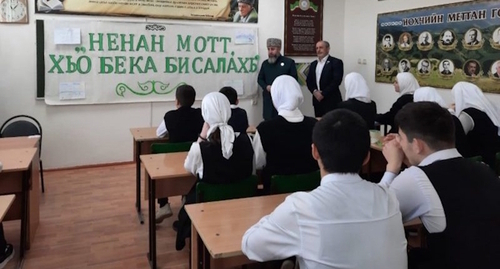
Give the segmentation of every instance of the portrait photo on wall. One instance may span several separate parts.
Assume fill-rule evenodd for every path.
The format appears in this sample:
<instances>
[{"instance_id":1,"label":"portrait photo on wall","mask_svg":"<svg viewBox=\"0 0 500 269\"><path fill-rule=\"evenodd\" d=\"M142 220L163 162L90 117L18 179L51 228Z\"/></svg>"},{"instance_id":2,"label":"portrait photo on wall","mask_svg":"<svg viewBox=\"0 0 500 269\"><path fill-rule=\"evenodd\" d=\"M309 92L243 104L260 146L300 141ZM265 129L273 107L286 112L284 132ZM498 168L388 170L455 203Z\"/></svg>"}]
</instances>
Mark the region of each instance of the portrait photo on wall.
<instances>
[{"instance_id":1,"label":"portrait photo on wall","mask_svg":"<svg viewBox=\"0 0 500 269\"><path fill-rule=\"evenodd\" d=\"M455 49L455 48L458 43L458 39L457 41L456 35L452 29L446 29L441 32L439 42L438 40L438 45L441 50L451 50Z\"/></svg>"},{"instance_id":2,"label":"portrait photo on wall","mask_svg":"<svg viewBox=\"0 0 500 269\"><path fill-rule=\"evenodd\" d=\"M400 59L399 66L399 72L410 72L411 66L411 64L409 60L407 59L402 59L401 61Z\"/></svg>"},{"instance_id":3,"label":"portrait photo on wall","mask_svg":"<svg viewBox=\"0 0 500 269\"><path fill-rule=\"evenodd\" d=\"M432 68L431 63L428 59L423 59L419 61L417 65L418 74L421 75L429 75L431 71Z\"/></svg>"},{"instance_id":4,"label":"portrait photo on wall","mask_svg":"<svg viewBox=\"0 0 500 269\"><path fill-rule=\"evenodd\" d=\"M470 60L466 61L463 68L464 74L468 77L477 77L481 72L481 67L478 61L474 60Z\"/></svg>"},{"instance_id":5,"label":"portrait photo on wall","mask_svg":"<svg viewBox=\"0 0 500 269\"><path fill-rule=\"evenodd\" d=\"M455 68L453 63L452 61L448 59L443 59L439 64L439 71L441 75L446 76L451 76L453 73Z\"/></svg>"},{"instance_id":6,"label":"portrait photo on wall","mask_svg":"<svg viewBox=\"0 0 500 269\"><path fill-rule=\"evenodd\" d=\"M500 60L498 60L492 64L491 68L490 69L490 74L493 78L498 79L500 79Z\"/></svg>"},{"instance_id":7,"label":"portrait photo on wall","mask_svg":"<svg viewBox=\"0 0 500 269\"><path fill-rule=\"evenodd\" d=\"M381 44L382 49L385 51L389 51L393 49L394 47L394 39L392 35L388 34L385 34L383 38Z\"/></svg>"},{"instance_id":8,"label":"portrait photo on wall","mask_svg":"<svg viewBox=\"0 0 500 269\"><path fill-rule=\"evenodd\" d=\"M400 50L405 51L409 50L412 48L413 44L411 36L411 34L406 32L401 34L399 39L398 46Z\"/></svg>"},{"instance_id":9,"label":"portrait photo on wall","mask_svg":"<svg viewBox=\"0 0 500 269\"><path fill-rule=\"evenodd\" d=\"M467 81L481 85L481 89L486 92L500 93L499 79L500 69L497 65L500 59L500 26L498 22L500 17L498 13L500 1L474 1L455 3L401 11L378 14L377 21L375 81L383 83L393 83L398 72L410 72L414 74L421 86L429 86L438 88L451 89L457 81ZM389 65L395 65L389 72L384 59L389 59Z\"/></svg>"},{"instance_id":10,"label":"portrait photo on wall","mask_svg":"<svg viewBox=\"0 0 500 269\"><path fill-rule=\"evenodd\" d=\"M387 73L391 73L392 71L392 61L391 63L390 59L386 58L382 60L382 64L383 68L382 67L382 72Z\"/></svg>"}]
</instances>

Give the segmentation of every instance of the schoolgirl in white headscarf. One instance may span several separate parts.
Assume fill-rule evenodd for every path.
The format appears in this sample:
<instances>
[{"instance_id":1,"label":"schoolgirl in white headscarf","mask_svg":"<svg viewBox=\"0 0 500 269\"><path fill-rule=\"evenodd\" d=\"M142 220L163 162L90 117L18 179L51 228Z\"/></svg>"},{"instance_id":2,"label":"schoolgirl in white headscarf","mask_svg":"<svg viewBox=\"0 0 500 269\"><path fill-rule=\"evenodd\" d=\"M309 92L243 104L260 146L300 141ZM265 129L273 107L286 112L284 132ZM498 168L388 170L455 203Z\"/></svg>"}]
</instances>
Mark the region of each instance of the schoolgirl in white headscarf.
<instances>
[{"instance_id":1,"label":"schoolgirl in white headscarf","mask_svg":"<svg viewBox=\"0 0 500 269\"><path fill-rule=\"evenodd\" d=\"M494 169L496 165L495 155L500 149L500 114L497 107L485 97L480 88L473 84L468 82L458 82L453 87L452 92L455 103L455 114L458 118L463 128L467 138L467 157L476 156L482 156L484 162Z\"/></svg>"},{"instance_id":2,"label":"schoolgirl in white headscarf","mask_svg":"<svg viewBox=\"0 0 500 269\"><path fill-rule=\"evenodd\" d=\"M346 75L345 80L345 85L346 91L345 100L354 99L366 103L370 103L371 101L370 95L370 91L366 82L364 78L359 73L353 72Z\"/></svg>"},{"instance_id":3,"label":"schoolgirl in white headscarf","mask_svg":"<svg viewBox=\"0 0 500 269\"><path fill-rule=\"evenodd\" d=\"M452 89L452 93L454 98L455 104L455 115L459 116L464 109L470 108L474 108L486 113L495 126L499 127L499 131L498 133L500 136L500 112L496 106L486 98L480 88L474 84L467 82L457 82Z\"/></svg>"},{"instance_id":4,"label":"schoolgirl in white headscarf","mask_svg":"<svg viewBox=\"0 0 500 269\"><path fill-rule=\"evenodd\" d=\"M345 80L345 89L346 87L345 101L338 104L338 108L344 108L355 112L361 116L365 121L370 129L374 129L374 125L376 113L376 106L375 102L371 100L370 95L370 90L364 78L359 73L353 72L346 75Z\"/></svg>"},{"instance_id":5,"label":"schoolgirl in white headscarf","mask_svg":"<svg viewBox=\"0 0 500 269\"><path fill-rule=\"evenodd\" d=\"M426 101L438 103L441 107L445 108L449 108L447 104L444 100L439 94L435 88L429 87L421 87L414 92L414 102L419 102Z\"/></svg>"},{"instance_id":6,"label":"schoolgirl in white headscarf","mask_svg":"<svg viewBox=\"0 0 500 269\"><path fill-rule=\"evenodd\" d=\"M197 142L192 145L184 164L185 169L195 175L197 175L201 180L203 177L203 167L204 169L203 159L201 155L200 143L209 142L220 144L222 155L227 161L233 156L233 146L235 142L235 134L232 127L227 124L228 121L231 116L231 111L230 104L226 96L218 92L213 92L208 94L203 98L201 106L202 114L205 123L199 138ZM243 136L247 134L239 134Z\"/></svg>"},{"instance_id":7,"label":"schoolgirl in white headscarf","mask_svg":"<svg viewBox=\"0 0 500 269\"><path fill-rule=\"evenodd\" d=\"M264 192L269 192L270 182L271 175L295 174L299 174L312 172L318 169L317 163L312 157L310 153L310 146L312 142L312 130L317 120L311 117L307 117L303 115L299 108L303 101L303 96L301 88L296 79L288 75L281 75L275 79L271 87L271 95L273 104L278 112L278 117L265 121L258 125L253 141L255 164L256 169L264 168L262 174L264 186Z\"/></svg>"},{"instance_id":8,"label":"schoolgirl in white headscarf","mask_svg":"<svg viewBox=\"0 0 500 269\"><path fill-rule=\"evenodd\" d=\"M413 93L420 87L418 82L412 74L408 72L403 73L398 73L398 74L394 82L395 91L399 93L400 95L389 111L383 114L378 114L375 119L378 123L390 125L391 127L390 133L397 133L399 127L394 125L394 118L397 113L403 106L409 103L413 102Z\"/></svg>"}]
</instances>

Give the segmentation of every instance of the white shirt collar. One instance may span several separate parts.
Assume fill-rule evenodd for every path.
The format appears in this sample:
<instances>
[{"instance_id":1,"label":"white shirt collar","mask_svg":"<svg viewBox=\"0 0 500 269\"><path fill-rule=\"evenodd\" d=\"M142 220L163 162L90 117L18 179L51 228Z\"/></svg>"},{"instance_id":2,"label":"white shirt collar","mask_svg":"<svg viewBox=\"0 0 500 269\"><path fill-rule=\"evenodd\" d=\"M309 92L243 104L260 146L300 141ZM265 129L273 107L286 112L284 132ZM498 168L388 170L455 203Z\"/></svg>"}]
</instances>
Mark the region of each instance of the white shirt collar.
<instances>
[{"instance_id":1,"label":"white shirt collar","mask_svg":"<svg viewBox=\"0 0 500 269\"><path fill-rule=\"evenodd\" d=\"M231 104L230 107L231 109L238 108L238 106L237 105Z\"/></svg>"},{"instance_id":2,"label":"white shirt collar","mask_svg":"<svg viewBox=\"0 0 500 269\"><path fill-rule=\"evenodd\" d=\"M324 58L320 60L318 57L318 62L323 63L325 63L328 59L330 56L328 53Z\"/></svg>"},{"instance_id":3,"label":"white shirt collar","mask_svg":"<svg viewBox=\"0 0 500 269\"><path fill-rule=\"evenodd\" d=\"M323 185L332 182L351 183L355 183L359 182L363 180L358 174L352 173L330 173L332 174L328 174L321 179L321 185Z\"/></svg>"},{"instance_id":4,"label":"white shirt collar","mask_svg":"<svg viewBox=\"0 0 500 269\"><path fill-rule=\"evenodd\" d=\"M447 149L438 151L431 154L424 158L419 165L420 166L425 166L440 160L444 160L453 158L462 157L462 155L458 152L456 148L450 148L452 149Z\"/></svg>"}]
</instances>

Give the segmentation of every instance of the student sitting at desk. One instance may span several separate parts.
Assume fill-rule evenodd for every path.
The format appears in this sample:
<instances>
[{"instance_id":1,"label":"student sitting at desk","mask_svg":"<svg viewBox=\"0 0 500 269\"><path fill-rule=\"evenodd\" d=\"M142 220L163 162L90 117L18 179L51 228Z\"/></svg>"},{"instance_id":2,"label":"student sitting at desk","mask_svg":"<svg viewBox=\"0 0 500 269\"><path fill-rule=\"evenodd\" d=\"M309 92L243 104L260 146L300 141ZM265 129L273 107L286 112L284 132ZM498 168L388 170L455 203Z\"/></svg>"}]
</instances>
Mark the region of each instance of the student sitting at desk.
<instances>
[{"instance_id":1,"label":"student sitting at desk","mask_svg":"<svg viewBox=\"0 0 500 269\"><path fill-rule=\"evenodd\" d=\"M411 73L406 72L404 73L398 73L398 74L394 82L394 87L396 92L397 92L401 95L392 106L390 110L383 114L376 114L375 121L381 124L386 124L391 126L390 133L398 133L398 127L394 123L394 118L398 111L407 104L413 102L413 93L420 87L417 80L415 78Z\"/></svg>"},{"instance_id":2,"label":"student sitting at desk","mask_svg":"<svg viewBox=\"0 0 500 269\"><path fill-rule=\"evenodd\" d=\"M245 133L248 127L249 127L247 114L245 110L241 108L237 107L239 102L237 93L235 89L231 87L227 86L220 89L220 93L224 94L228 99L231 105L231 117L227 123L232 127L235 132Z\"/></svg>"},{"instance_id":3,"label":"student sitting at desk","mask_svg":"<svg viewBox=\"0 0 500 269\"><path fill-rule=\"evenodd\" d=\"M257 130L253 140L256 169L263 168L262 175L265 194L270 192L270 180L273 175L291 175L308 173L318 170L318 165L311 155L312 131L317 121L315 118L304 116L298 108L303 101L302 91L299 84L293 77L286 75L281 75L275 79L271 87L271 95L273 103L278 112L279 116L273 119L262 122L257 126Z\"/></svg>"},{"instance_id":4,"label":"student sitting at desk","mask_svg":"<svg viewBox=\"0 0 500 269\"><path fill-rule=\"evenodd\" d=\"M201 115L201 110L197 108L192 108L196 95L195 89L189 85L180 85L176 91L176 105L177 109L169 111L165 114L164 118L156 132L158 137L164 137L168 134L170 143L175 143L196 141L203 126L203 119ZM173 214L169 203L168 198L159 198L158 202L160 206L156 213L156 223L161 223L164 219L169 217Z\"/></svg>"},{"instance_id":5,"label":"student sitting at desk","mask_svg":"<svg viewBox=\"0 0 500 269\"><path fill-rule=\"evenodd\" d=\"M377 112L376 107L376 103L370 99L370 90L364 78L358 73L353 72L346 75L345 80L345 86L346 90L345 101L340 103L338 107L341 108L345 108L357 113L364 119L367 124L369 129L374 129L375 116Z\"/></svg>"},{"instance_id":6,"label":"student sitting at desk","mask_svg":"<svg viewBox=\"0 0 500 269\"><path fill-rule=\"evenodd\" d=\"M455 114L459 119L467 137L468 153L466 157L477 156L482 156L484 162L489 165L492 169L495 169L495 164L496 154L500 149L500 140L499 136L500 130L500 113L497 107L485 97L481 89L474 84L467 82L458 82L453 87L452 92L455 102Z\"/></svg>"},{"instance_id":7,"label":"student sitting at desk","mask_svg":"<svg viewBox=\"0 0 500 269\"><path fill-rule=\"evenodd\" d=\"M253 167L253 148L249 137L245 132L235 133L232 127L226 124L231 116L231 110L229 101L223 94L216 92L207 94L203 99L202 104L202 114L205 121L202 131L197 142L193 143L184 164L185 169L198 177L199 180L207 183L220 184L230 183L246 179L252 175ZM176 249L179 250L183 249L185 245L185 239L190 236L190 220L183 206L179 214L179 220L173 224L177 231ZM186 204L196 203L196 183L186 197Z\"/></svg>"},{"instance_id":8,"label":"student sitting at desk","mask_svg":"<svg viewBox=\"0 0 500 269\"><path fill-rule=\"evenodd\" d=\"M336 268L381 269L407 269L406 241L398 202L394 192L385 187L364 180L358 174L363 165L369 161L370 139L369 130L365 122L357 113L344 109L337 109L326 114L315 126L313 133L312 155L319 165L322 177L320 186L310 192L297 192L288 196L270 215L264 217L247 231L242 238L242 251L250 260L261 261L276 260L296 256L301 269L315 268L319 269Z\"/></svg>"},{"instance_id":9,"label":"student sitting at desk","mask_svg":"<svg viewBox=\"0 0 500 269\"><path fill-rule=\"evenodd\" d=\"M383 153L388 163L386 172L380 184L395 190L404 222L419 217L429 234L427 238L427 250L415 249L409 252L409 268L439 268L468 269L473 268L490 269L499 268L500 262L500 203L500 181L493 171L483 164L462 158L455 147L453 119L449 112L433 102L420 102L407 105L398 113L395 120L399 127L399 135L384 145ZM412 166L400 173L400 168L405 157Z\"/></svg>"}]
</instances>

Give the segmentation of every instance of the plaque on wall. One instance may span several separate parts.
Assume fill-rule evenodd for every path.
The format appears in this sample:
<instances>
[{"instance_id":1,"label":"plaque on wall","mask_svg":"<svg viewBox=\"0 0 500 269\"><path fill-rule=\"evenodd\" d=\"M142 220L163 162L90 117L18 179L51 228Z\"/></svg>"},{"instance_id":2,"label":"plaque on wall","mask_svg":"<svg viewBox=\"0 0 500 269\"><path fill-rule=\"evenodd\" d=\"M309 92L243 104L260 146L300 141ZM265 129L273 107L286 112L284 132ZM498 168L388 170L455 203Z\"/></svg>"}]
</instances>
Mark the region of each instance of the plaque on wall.
<instances>
[{"instance_id":1,"label":"plaque on wall","mask_svg":"<svg viewBox=\"0 0 500 269\"><path fill-rule=\"evenodd\" d=\"M284 54L288 56L316 56L315 46L316 42L322 40L323 4L323 0L285 0L285 39Z\"/></svg>"}]
</instances>

